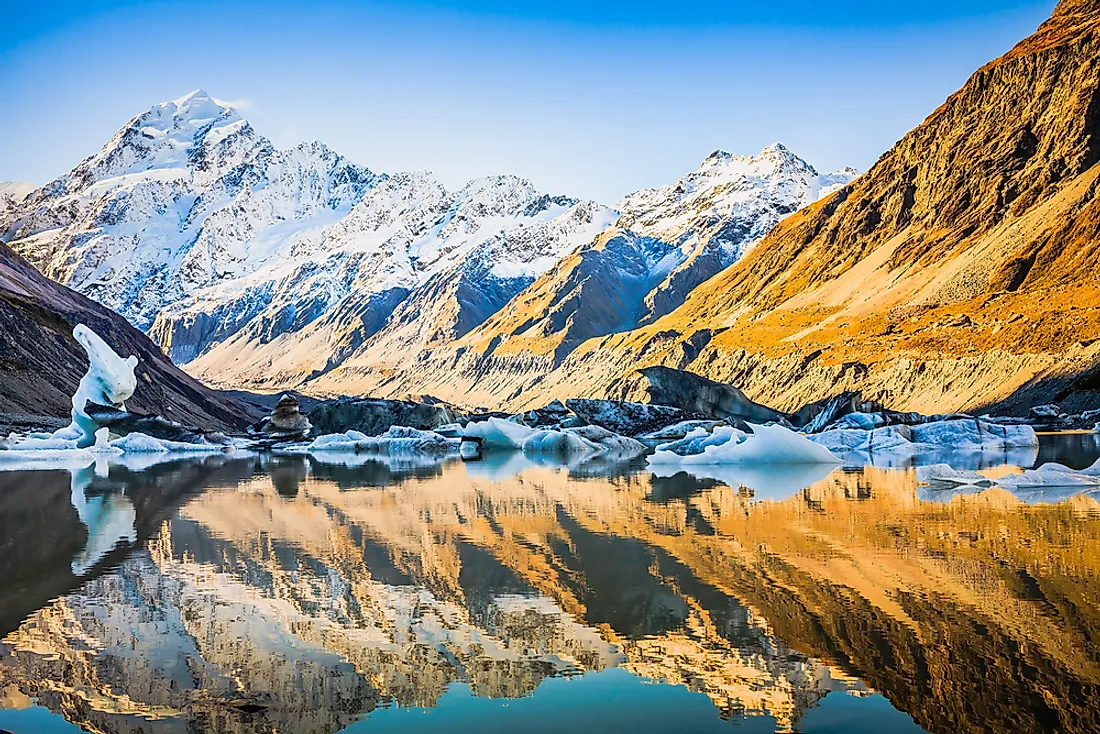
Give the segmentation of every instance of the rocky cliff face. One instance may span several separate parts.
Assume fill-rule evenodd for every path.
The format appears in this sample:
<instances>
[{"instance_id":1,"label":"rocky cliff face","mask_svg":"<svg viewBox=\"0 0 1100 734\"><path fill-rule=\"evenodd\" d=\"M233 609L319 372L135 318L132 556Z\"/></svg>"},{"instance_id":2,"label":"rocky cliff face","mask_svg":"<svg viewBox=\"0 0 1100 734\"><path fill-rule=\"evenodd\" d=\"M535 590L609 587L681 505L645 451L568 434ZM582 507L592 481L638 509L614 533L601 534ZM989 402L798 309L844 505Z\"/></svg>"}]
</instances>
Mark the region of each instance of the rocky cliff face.
<instances>
[{"instance_id":1,"label":"rocky cliff face","mask_svg":"<svg viewBox=\"0 0 1100 734\"><path fill-rule=\"evenodd\" d=\"M400 325L406 306L420 313L439 307L439 293L428 299L409 298L377 337L365 341L315 375L299 370L299 379L314 379L316 390L366 392L389 389L380 383L391 379L403 385L434 378L428 373L458 363L477 379L507 379L511 372L530 380L559 364L585 340L628 331L652 322L684 302L691 290L745 255L781 219L844 186L857 175L850 169L824 176L781 145L773 145L756 156L735 156L719 150L707 158L700 168L668 186L633 193L620 202L614 225L548 264L544 274L498 301L491 301L482 320L465 331L449 330L443 339L393 338L396 333L410 333ZM210 359L191 367L204 378L223 385L238 380L247 384L264 372L255 364L228 372L225 361ZM502 395L488 387L484 404L499 405ZM461 281L451 277L440 282L452 288ZM294 378L291 372L279 370L279 379ZM460 378L455 384L465 391L471 388ZM522 389L513 383L507 394ZM443 305L451 303L444 292Z\"/></svg>"},{"instance_id":2,"label":"rocky cliff face","mask_svg":"<svg viewBox=\"0 0 1100 734\"><path fill-rule=\"evenodd\" d=\"M73 327L81 322L89 326L122 355L137 355L137 391L127 403L130 409L160 414L186 423L213 428L243 427L254 419L251 409L228 397L212 391L175 367L145 335L105 307L46 278L11 250L0 243L0 412L67 416L71 408L71 397L88 366L85 352L72 336Z\"/></svg>"},{"instance_id":3,"label":"rocky cliff face","mask_svg":"<svg viewBox=\"0 0 1100 734\"><path fill-rule=\"evenodd\" d=\"M864 175L822 201L787 218L739 262L694 290L684 305L657 321L625 334L584 342L564 359L539 358L555 348L528 342L513 351L504 336L412 366L407 382L443 397L471 396L470 387L484 380L492 393L509 396L517 408L556 396L637 393L634 369L655 363L678 367L744 387L751 398L788 410L825 395L855 388L893 408L926 411L1015 407L1056 400L1080 407L1100 406L1100 293L1094 273L1100 258L1100 206L1096 197L1100 171L1100 6L1090 2L1062 2L1038 32L983 68ZM400 390L407 379L362 366L356 372L319 378L317 388L361 384ZM432 377L441 364L449 366L446 375ZM489 397L475 387L474 399Z\"/></svg>"}]
</instances>

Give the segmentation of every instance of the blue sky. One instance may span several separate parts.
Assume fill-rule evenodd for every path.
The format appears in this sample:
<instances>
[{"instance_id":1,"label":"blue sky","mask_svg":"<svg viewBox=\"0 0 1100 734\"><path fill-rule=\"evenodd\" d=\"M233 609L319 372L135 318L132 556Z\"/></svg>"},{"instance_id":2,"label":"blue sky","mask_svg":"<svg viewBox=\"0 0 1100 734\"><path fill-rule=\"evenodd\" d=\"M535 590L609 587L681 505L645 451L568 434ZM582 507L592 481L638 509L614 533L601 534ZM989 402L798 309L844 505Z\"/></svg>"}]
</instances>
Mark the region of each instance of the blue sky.
<instances>
[{"instance_id":1,"label":"blue sky","mask_svg":"<svg viewBox=\"0 0 1100 734\"><path fill-rule=\"evenodd\" d=\"M235 101L257 130L281 147L316 139L375 171L432 170L450 187L480 175L508 172L526 176L544 190L613 202L630 190L674 181L716 148L750 154L778 140L824 171L850 164L864 170L986 61L1004 52L1051 14L1055 0L930 0L908 3L785 0L706 2L507 2L503 0L412 2L128 2L21 3L4 9L6 30L0 42L0 179L47 182L99 148L130 116L201 87L217 98Z\"/></svg>"}]
</instances>

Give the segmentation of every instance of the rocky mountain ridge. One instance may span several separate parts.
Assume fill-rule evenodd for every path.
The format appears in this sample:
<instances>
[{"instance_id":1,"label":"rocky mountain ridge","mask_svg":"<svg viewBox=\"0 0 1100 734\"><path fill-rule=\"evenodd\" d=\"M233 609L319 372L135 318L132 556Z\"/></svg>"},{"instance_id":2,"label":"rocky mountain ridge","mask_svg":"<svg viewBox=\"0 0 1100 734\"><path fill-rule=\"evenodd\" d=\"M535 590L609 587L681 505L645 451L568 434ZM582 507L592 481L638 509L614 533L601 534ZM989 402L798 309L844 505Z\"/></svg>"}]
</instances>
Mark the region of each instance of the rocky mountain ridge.
<instances>
[{"instance_id":1,"label":"rocky mountain ridge","mask_svg":"<svg viewBox=\"0 0 1100 734\"><path fill-rule=\"evenodd\" d=\"M682 303L691 289L735 261L787 214L831 193L857 175L851 169L823 176L780 144L771 146L757 156L734 156L718 150L701 167L670 186L635 192L612 210L589 203L577 204L553 220L503 233L405 293L395 294L400 305L384 304L388 318L374 329L359 328L371 306L356 300L302 329L267 342L247 329L188 365L188 370L213 384L247 386L262 390L281 389L335 372L343 374L362 369L403 370L411 360L464 349L466 344L514 338L516 344L531 340L547 345L557 359L588 338L624 331L651 321ZM519 277L502 277L517 268L511 251L536 252L535 266L519 268ZM542 243L569 243L569 247L548 247Z\"/></svg>"},{"instance_id":2,"label":"rocky mountain ridge","mask_svg":"<svg viewBox=\"0 0 1100 734\"><path fill-rule=\"evenodd\" d=\"M450 192L429 173L377 174L350 162L317 142L280 152L232 108L199 91L136 116L98 152L46 187L28 191L25 185L0 191L0 235L44 273L122 313L194 374L221 385L282 389L322 376L356 357L402 364L410 355L458 343L472 333L498 327L522 335L546 335L563 354L585 339L647 324L681 304L691 289L735 261L782 218L851 180L854 170L822 175L781 145L770 146L758 156L734 156L719 150L674 184L629 195L614 209L593 202L542 193L525 180L507 175L478 179Z\"/></svg>"},{"instance_id":3,"label":"rocky mountain ridge","mask_svg":"<svg viewBox=\"0 0 1100 734\"><path fill-rule=\"evenodd\" d=\"M586 339L562 358L554 344L532 340L510 343L506 332L480 331L464 348L422 355L397 372L361 361L314 379L309 386L316 392L360 390L386 395L416 390L477 403L500 395L511 408L535 406L557 396L633 397L638 395L637 368L655 365L673 366L743 387L750 398L787 411L826 395L854 390L893 409L932 412L1001 410L1025 412L1031 406L1057 401L1068 412L1100 407L1100 293L1094 273L1100 258L1100 165L1100 5L1065 0L1034 35L983 68L862 176L832 196L786 218L741 260L693 290L685 303L662 318L628 332Z\"/></svg>"}]
</instances>

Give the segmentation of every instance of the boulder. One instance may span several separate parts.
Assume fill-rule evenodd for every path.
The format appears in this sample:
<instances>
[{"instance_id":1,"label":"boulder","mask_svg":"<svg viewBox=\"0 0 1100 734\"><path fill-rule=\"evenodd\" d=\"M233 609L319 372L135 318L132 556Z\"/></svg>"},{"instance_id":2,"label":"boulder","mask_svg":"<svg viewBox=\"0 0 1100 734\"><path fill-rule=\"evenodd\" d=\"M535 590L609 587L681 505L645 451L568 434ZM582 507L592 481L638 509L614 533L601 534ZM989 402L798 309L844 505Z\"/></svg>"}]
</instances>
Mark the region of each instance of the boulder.
<instances>
[{"instance_id":1,"label":"boulder","mask_svg":"<svg viewBox=\"0 0 1100 734\"><path fill-rule=\"evenodd\" d=\"M606 400L584 399L568 399L565 405L574 413L589 424L599 426L619 435L635 436L691 419L700 417L677 407L657 404Z\"/></svg>"},{"instance_id":2,"label":"boulder","mask_svg":"<svg viewBox=\"0 0 1100 734\"><path fill-rule=\"evenodd\" d=\"M271 414L252 426L249 432L254 435L281 440L297 440L304 439L309 433L312 427L310 422L300 411L298 400L290 394L284 394L277 403Z\"/></svg>"},{"instance_id":3,"label":"boulder","mask_svg":"<svg viewBox=\"0 0 1100 734\"><path fill-rule=\"evenodd\" d=\"M644 389L650 401L655 404L676 407L686 412L717 419L735 419L761 424L769 422L791 421L792 416L752 401L738 388L688 372L661 366L654 366L638 370L646 382Z\"/></svg>"},{"instance_id":4,"label":"boulder","mask_svg":"<svg viewBox=\"0 0 1100 734\"><path fill-rule=\"evenodd\" d=\"M317 434L334 434L354 430L372 436L379 436L395 425L423 430L430 430L455 422L455 413L449 406L403 401L368 398L341 398L317 404L309 414L309 420Z\"/></svg>"}]
</instances>

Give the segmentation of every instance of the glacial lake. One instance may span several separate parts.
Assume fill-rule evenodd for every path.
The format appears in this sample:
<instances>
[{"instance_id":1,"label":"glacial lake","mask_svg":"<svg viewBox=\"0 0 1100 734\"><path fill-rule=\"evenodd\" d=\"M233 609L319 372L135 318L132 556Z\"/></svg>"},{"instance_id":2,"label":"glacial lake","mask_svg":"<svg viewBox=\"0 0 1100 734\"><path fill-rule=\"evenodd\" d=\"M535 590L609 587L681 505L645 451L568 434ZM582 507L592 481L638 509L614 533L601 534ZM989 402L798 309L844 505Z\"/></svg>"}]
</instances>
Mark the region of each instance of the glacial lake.
<instances>
[{"instance_id":1,"label":"glacial lake","mask_svg":"<svg viewBox=\"0 0 1100 734\"><path fill-rule=\"evenodd\" d=\"M65 470L0 472L0 730L21 734L76 732L207 732L305 734L397 732L951 732L1100 732L1100 504L1095 494L1022 498L998 488L966 493L919 487L913 467L713 467L654 475L643 460L563 465L506 453L481 462L407 462L350 456L322 462L304 457L206 458L151 465L103 465ZM1044 436L1038 453L949 457L955 467L1000 472L1054 460L1082 469L1100 457L1097 435Z\"/></svg>"}]
</instances>

